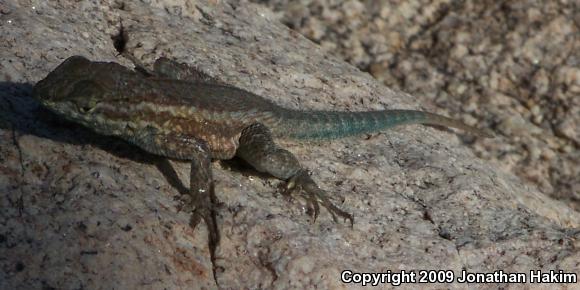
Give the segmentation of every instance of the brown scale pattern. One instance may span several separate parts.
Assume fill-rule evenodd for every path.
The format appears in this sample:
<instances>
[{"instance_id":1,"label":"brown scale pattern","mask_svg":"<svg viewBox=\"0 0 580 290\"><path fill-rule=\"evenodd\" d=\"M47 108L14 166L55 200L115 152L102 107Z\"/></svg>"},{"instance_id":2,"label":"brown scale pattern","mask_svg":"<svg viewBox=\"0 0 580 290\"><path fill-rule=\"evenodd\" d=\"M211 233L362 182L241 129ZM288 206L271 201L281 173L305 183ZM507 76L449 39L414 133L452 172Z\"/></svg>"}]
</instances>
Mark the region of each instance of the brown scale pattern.
<instances>
[{"instance_id":1,"label":"brown scale pattern","mask_svg":"<svg viewBox=\"0 0 580 290\"><path fill-rule=\"evenodd\" d=\"M221 84L184 81L147 77L115 63L92 62L80 57L71 57L35 86L35 94L44 104L73 121L78 121L104 134L120 136L147 150L161 152L171 156L186 156L187 147L173 152L150 146L151 140L148 135L154 134L156 139L179 141L179 137L206 141L213 158L225 159L233 157L238 147L238 139L244 128L256 123L262 123L276 137L304 139L330 139L383 130L396 125L422 123L459 128L480 136L492 136L485 132L448 118L424 112L399 110L364 112L302 111L283 108L266 99L241 89ZM78 108L87 107L87 112L79 113ZM88 110L94 105L94 110Z\"/></svg>"},{"instance_id":2,"label":"brown scale pattern","mask_svg":"<svg viewBox=\"0 0 580 290\"><path fill-rule=\"evenodd\" d=\"M246 122L240 122L230 118L220 118L217 120L214 118L206 118L209 113L202 110L197 110L181 117L176 117L176 113L169 110L153 110L148 106L143 108L137 112L108 106L104 107L94 114L100 114L102 117L115 122L122 135L132 135L137 131L142 131L147 127L155 128L159 135L165 135L178 134L186 138L199 139L205 141L211 152L212 158L221 159L229 159L233 157L239 145L238 141L242 130L250 124L256 121L248 118ZM140 139L133 142L139 143ZM157 146L167 146L161 144ZM120 108L126 108L124 105Z\"/></svg>"}]
</instances>

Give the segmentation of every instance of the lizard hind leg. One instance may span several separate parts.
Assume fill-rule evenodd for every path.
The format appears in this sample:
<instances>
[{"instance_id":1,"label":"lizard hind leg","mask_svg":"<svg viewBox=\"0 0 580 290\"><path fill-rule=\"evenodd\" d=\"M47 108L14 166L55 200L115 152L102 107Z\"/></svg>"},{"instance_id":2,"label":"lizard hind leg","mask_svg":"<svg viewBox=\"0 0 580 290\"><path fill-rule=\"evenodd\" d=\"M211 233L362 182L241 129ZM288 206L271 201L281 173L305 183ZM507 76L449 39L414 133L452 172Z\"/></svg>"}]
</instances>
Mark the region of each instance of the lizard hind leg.
<instances>
[{"instance_id":1,"label":"lizard hind leg","mask_svg":"<svg viewBox=\"0 0 580 290\"><path fill-rule=\"evenodd\" d=\"M296 158L293 154L274 143L270 130L262 124L258 123L250 126L243 130L239 142L239 147L236 153L239 157L243 159L258 171L268 173L280 179L288 181L285 193L287 195L297 191L301 193L308 203L312 210L312 221L315 221L319 212L319 204L326 208L330 213L335 221L337 221L337 215L350 221L352 226L354 220L352 215L336 207L329 199L325 191L320 188L311 178L306 170L301 166Z\"/></svg>"}]
</instances>

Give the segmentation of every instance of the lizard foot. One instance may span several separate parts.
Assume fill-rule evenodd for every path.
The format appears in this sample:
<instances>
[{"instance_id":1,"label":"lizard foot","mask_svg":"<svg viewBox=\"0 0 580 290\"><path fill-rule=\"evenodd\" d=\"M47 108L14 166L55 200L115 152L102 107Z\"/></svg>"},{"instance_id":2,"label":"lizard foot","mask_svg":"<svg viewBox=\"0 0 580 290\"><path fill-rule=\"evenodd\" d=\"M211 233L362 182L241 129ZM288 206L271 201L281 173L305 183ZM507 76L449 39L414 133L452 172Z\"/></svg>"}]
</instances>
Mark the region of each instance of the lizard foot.
<instances>
[{"instance_id":1,"label":"lizard foot","mask_svg":"<svg viewBox=\"0 0 580 290\"><path fill-rule=\"evenodd\" d=\"M219 284L217 278L217 271L219 267L216 264L216 250L220 240L220 238L216 220L216 214L217 210L216 208L217 200L213 193L213 186L210 186L210 192L208 193L201 190L196 194L185 195L180 198L181 202L180 211L191 213L190 221L190 225L193 231L195 229L202 219L205 223L208 231L208 242L210 254L210 258L212 262L212 268L214 279L219 289Z\"/></svg>"},{"instance_id":2,"label":"lizard foot","mask_svg":"<svg viewBox=\"0 0 580 290\"><path fill-rule=\"evenodd\" d=\"M201 194L189 195L185 195L180 198L182 203L178 210L191 213L190 225L194 230L202 219L206 224L209 233L210 249L212 244L217 245L219 241L219 233L216 220L216 209L213 201L209 194L205 193L199 193Z\"/></svg>"},{"instance_id":3,"label":"lizard foot","mask_svg":"<svg viewBox=\"0 0 580 290\"><path fill-rule=\"evenodd\" d=\"M341 210L332 203L327 196L326 192L319 187L311 178L306 170L301 170L290 178L286 186L286 190L282 193L286 196L288 196L294 192L297 191L301 192L308 204L308 206L311 210L311 216L314 223L317 218L319 213L319 203L328 210L335 222L338 222L337 215L351 222L350 223L352 228L354 221L353 215Z\"/></svg>"}]
</instances>

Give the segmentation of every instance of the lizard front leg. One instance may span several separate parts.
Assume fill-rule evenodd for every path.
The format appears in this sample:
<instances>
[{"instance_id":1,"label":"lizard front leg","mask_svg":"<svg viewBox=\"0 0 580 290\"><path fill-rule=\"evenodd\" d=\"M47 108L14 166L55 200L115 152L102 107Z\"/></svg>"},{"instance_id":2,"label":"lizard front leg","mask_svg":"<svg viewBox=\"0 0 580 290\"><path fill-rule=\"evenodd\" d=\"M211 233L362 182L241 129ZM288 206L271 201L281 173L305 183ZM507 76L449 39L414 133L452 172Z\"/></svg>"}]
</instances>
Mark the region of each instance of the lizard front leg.
<instances>
[{"instance_id":1,"label":"lizard front leg","mask_svg":"<svg viewBox=\"0 0 580 290\"><path fill-rule=\"evenodd\" d=\"M351 226L354 220L352 215L336 207L328 198L326 192L319 187L311 178L306 170L299 163L295 156L291 153L275 144L272 138L270 130L262 124L258 123L250 126L243 130L239 142L239 147L235 154L243 159L251 165L258 171L268 173L280 179L288 181L286 193L290 193L297 190L304 193L304 196L308 203L312 205L313 211L313 222L317 218L319 211L319 203L329 211L335 221L337 221L336 215L350 220Z\"/></svg>"},{"instance_id":2,"label":"lizard front leg","mask_svg":"<svg viewBox=\"0 0 580 290\"><path fill-rule=\"evenodd\" d=\"M215 206L218 202L214 192L214 185L211 166L211 160L210 153L204 141L197 141L193 144L189 144L188 155L191 160L189 196L189 200L185 200L186 204L182 207L182 211L191 212L190 225L194 230L202 219L205 222L208 233L208 244L212 266L212 271L217 285L216 266L216 251L220 238L216 220L216 210Z\"/></svg>"},{"instance_id":3,"label":"lizard front leg","mask_svg":"<svg viewBox=\"0 0 580 290\"><path fill-rule=\"evenodd\" d=\"M208 237L210 252L213 261L215 258L215 253L216 247L219 242L219 232L217 228L216 217L216 211L214 206L217 202L214 191L214 187L211 166L211 161L209 153L206 147L201 144L194 149L195 153L191 157L190 182L190 202L183 209L191 211L192 214L190 222L191 227L195 229L199 222L203 219L208 229Z\"/></svg>"},{"instance_id":4,"label":"lizard front leg","mask_svg":"<svg viewBox=\"0 0 580 290\"><path fill-rule=\"evenodd\" d=\"M216 249L220 239L219 233L216 220L216 211L215 206L218 202L214 192L214 186L211 165L211 155L209 149L204 141L194 137L182 134L170 132L168 133L161 133L155 128L149 127L126 139L138 145L142 148L151 153L166 157L185 160L191 160L190 179L189 196L185 196L184 203L181 210L191 213L190 224L194 230L202 219L207 226L210 257L212 262L214 279L217 284L216 269Z\"/></svg>"}]
</instances>

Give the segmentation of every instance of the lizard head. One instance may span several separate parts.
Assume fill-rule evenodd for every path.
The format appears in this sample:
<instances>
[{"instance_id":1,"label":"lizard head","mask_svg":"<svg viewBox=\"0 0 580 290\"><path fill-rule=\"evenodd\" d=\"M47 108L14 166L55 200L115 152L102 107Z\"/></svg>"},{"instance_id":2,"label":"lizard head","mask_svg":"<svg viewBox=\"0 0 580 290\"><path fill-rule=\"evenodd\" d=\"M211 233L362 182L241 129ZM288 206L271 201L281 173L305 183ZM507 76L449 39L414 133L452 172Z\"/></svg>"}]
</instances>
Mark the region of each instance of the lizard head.
<instances>
[{"instance_id":1,"label":"lizard head","mask_svg":"<svg viewBox=\"0 0 580 290\"><path fill-rule=\"evenodd\" d=\"M72 56L67 59L34 86L33 91L33 97L40 101L43 105L59 114L72 118L91 113L103 97L103 90L98 84L91 80L95 68L90 68L94 63L81 56Z\"/></svg>"},{"instance_id":2,"label":"lizard head","mask_svg":"<svg viewBox=\"0 0 580 290\"><path fill-rule=\"evenodd\" d=\"M65 60L33 87L33 96L45 107L64 118L83 125L105 135L117 135L127 128L128 123L132 121L132 115L125 109L129 101L136 98L131 89L136 79L135 72L119 64L112 62L93 62L81 56L72 56Z\"/></svg>"},{"instance_id":3,"label":"lizard head","mask_svg":"<svg viewBox=\"0 0 580 290\"><path fill-rule=\"evenodd\" d=\"M131 76L135 73L116 63L108 62L93 62L81 56L72 56L65 60L44 78L33 87L33 96L45 107L66 119L83 125L105 135L114 135L127 125L127 116L120 116L116 122L111 122L111 115L118 116L118 109L123 107L124 97L115 93L119 90L119 85L128 83L123 76Z\"/></svg>"}]
</instances>

